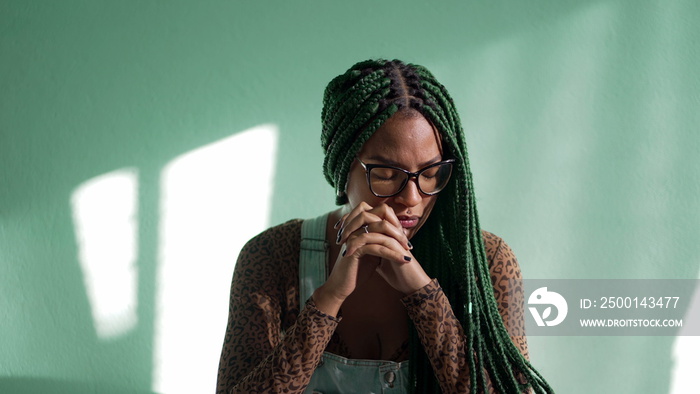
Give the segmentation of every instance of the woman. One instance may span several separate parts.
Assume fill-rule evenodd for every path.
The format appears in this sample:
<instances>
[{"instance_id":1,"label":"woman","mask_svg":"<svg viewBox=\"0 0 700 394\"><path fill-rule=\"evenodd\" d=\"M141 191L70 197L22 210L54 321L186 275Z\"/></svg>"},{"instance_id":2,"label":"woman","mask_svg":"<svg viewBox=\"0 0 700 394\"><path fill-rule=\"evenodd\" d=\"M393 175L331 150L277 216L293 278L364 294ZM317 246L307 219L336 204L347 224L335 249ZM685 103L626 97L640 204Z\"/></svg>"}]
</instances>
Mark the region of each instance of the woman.
<instances>
[{"instance_id":1,"label":"woman","mask_svg":"<svg viewBox=\"0 0 700 394\"><path fill-rule=\"evenodd\" d=\"M529 364L523 324L523 302L519 266L507 245L494 235L479 228L464 136L452 99L426 68L397 61L372 60L359 63L329 83L324 95L322 144L325 151L324 174L335 190L340 209L312 220L296 220L271 228L252 239L241 251L232 282L229 322L220 362L218 392L485 392L552 392L546 382Z\"/></svg>"}]
</instances>

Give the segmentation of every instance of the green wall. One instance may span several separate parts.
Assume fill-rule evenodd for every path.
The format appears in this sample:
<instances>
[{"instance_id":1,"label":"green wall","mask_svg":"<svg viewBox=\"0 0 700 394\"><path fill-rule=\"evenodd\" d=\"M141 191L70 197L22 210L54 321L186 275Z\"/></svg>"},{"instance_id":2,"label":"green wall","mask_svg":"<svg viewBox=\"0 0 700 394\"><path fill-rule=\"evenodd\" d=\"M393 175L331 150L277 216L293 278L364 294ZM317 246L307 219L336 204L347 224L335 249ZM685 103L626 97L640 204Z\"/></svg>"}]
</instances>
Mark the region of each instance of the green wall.
<instances>
[{"instance_id":1,"label":"green wall","mask_svg":"<svg viewBox=\"0 0 700 394\"><path fill-rule=\"evenodd\" d=\"M162 243L168 204L164 197L164 174L174 161L262 124L276 128L271 193L261 215L268 226L296 217L308 217L333 207L333 191L322 178L319 123L322 91L328 81L355 62L370 57L399 58L428 66L452 92L467 131L482 226L502 236L517 253L525 278L698 278L700 269L700 135L700 72L700 3L693 0L653 1L322 1L228 2L201 1L41 1L1 0L0 9L0 392L47 392L178 392L177 385L156 385L159 298L165 284L195 311L221 297L205 294L206 287L227 288L232 264L223 275L206 275L195 285L158 279L164 256ZM136 323L113 336L98 335L91 310L90 279L82 268L73 202L78 189L103 175L127 169L136 175L135 270ZM559 393L667 393L673 383L675 337L530 337L532 360ZM197 215L202 209L227 210L223 226L247 228L237 215L261 201L238 176L259 170L254 162L235 168L219 165L213 184L233 184L235 204L213 203L204 195L179 205L179 213ZM194 329L167 343L182 365L201 364L193 350L207 336ZM207 263L207 250L180 245L194 274ZM215 370L209 376L192 376L189 383L210 392ZM210 308L216 319L225 319L225 307ZM208 328L219 333L212 341L220 344L225 326ZM212 240L211 228L190 229ZM228 241L224 239L196 244L215 247Z\"/></svg>"}]
</instances>

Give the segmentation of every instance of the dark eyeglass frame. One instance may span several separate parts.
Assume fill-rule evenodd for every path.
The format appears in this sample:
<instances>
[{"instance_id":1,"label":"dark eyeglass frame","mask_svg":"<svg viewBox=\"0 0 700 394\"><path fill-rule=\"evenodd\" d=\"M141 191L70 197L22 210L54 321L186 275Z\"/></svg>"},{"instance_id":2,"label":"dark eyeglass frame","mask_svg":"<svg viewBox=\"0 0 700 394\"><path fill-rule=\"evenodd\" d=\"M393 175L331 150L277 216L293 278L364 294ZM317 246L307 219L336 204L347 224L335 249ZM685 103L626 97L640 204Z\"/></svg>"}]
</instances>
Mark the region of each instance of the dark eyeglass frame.
<instances>
[{"instance_id":1,"label":"dark eyeglass frame","mask_svg":"<svg viewBox=\"0 0 700 394\"><path fill-rule=\"evenodd\" d=\"M450 176L445 184L449 183L449 179L451 178L452 166L456 161L455 159L447 159L429 165L415 172L411 172L401 168L387 165L371 164L365 164L359 157L355 157L362 166L366 173L366 178L368 186L373 195L382 198L387 198L395 196L402 192L408 183L412 178L416 178L417 182L416 183L419 190L422 193L429 196L435 195L441 192L444 188L444 187L437 191L429 193L424 192L420 185L419 176L424 172L434 167L446 164L450 164ZM400 171L408 175L406 179L396 192L390 195L382 195L375 193L372 188L370 174L371 170L375 168L386 168Z\"/></svg>"}]
</instances>

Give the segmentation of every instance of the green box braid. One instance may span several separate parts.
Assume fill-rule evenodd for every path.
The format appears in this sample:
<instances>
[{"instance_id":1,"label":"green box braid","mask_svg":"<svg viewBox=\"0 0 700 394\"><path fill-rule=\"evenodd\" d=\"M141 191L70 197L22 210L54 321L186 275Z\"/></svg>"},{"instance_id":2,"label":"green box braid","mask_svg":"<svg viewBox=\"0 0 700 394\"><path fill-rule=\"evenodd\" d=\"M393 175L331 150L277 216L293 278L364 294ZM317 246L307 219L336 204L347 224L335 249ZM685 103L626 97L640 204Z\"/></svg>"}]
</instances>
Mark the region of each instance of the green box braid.
<instances>
[{"instance_id":1,"label":"green box braid","mask_svg":"<svg viewBox=\"0 0 700 394\"><path fill-rule=\"evenodd\" d=\"M486 392L486 370L496 390L506 393L521 392L530 387L536 392L551 393L553 389L522 355L511 340L500 316L493 290L476 208L464 134L452 99L446 90L425 67L394 60L368 60L356 64L330 82L324 93L322 116L322 145L325 151L324 176L336 191L336 204L341 205L347 203L346 186L350 166L363 145L382 124L398 111L417 110L436 127L448 152L456 161L452 181L441 193L423 231L419 232L412 241L415 246L414 253L430 276L438 278L466 335L471 386L477 392ZM420 343L416 329L412 327L410 345L410 368L417 392L440 392L439 386L427 357ZM523 376L527 384L520 383L515 375Z\"/></svg>"}]
</instances>

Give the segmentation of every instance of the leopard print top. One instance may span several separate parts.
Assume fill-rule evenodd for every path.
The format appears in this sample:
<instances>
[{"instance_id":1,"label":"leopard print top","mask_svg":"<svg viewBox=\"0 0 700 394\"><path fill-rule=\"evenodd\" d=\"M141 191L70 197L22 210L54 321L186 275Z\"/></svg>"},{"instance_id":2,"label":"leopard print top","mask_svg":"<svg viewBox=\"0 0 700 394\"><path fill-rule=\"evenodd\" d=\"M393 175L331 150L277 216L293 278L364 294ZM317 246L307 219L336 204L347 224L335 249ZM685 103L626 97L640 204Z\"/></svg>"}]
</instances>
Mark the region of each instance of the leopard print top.
<instances>
[{"instance_id":1,"label":"leopard print top","mask_svg":"<svg viewBox=\"0 0 700 394\"><path fill-rule=\"evenodd\" d=\"M308 383L324 351L350 357L341 339L334 335L339 319L325 314L316 308L311 299L301 308L299 300L299 254L302 221L297 219L268 229L248 242L239 255L232 281L228 322L218 370L217 393L263 393L272 392L301 393ZM469 392L469 373L459 355L465 353L465 341L454 342L454 338L465 338L462 329L436 279L420 290L401 299L415 325L444 393ZM496 235L482 231L499 311L514 343L527 359L528 353L524 327L524 303L522 291L512 292L513 280L521 281L520 268L510 248ZM403 346L394 355L399 361L408 357L407 346Z\"/></svg>"}]
</instances>

